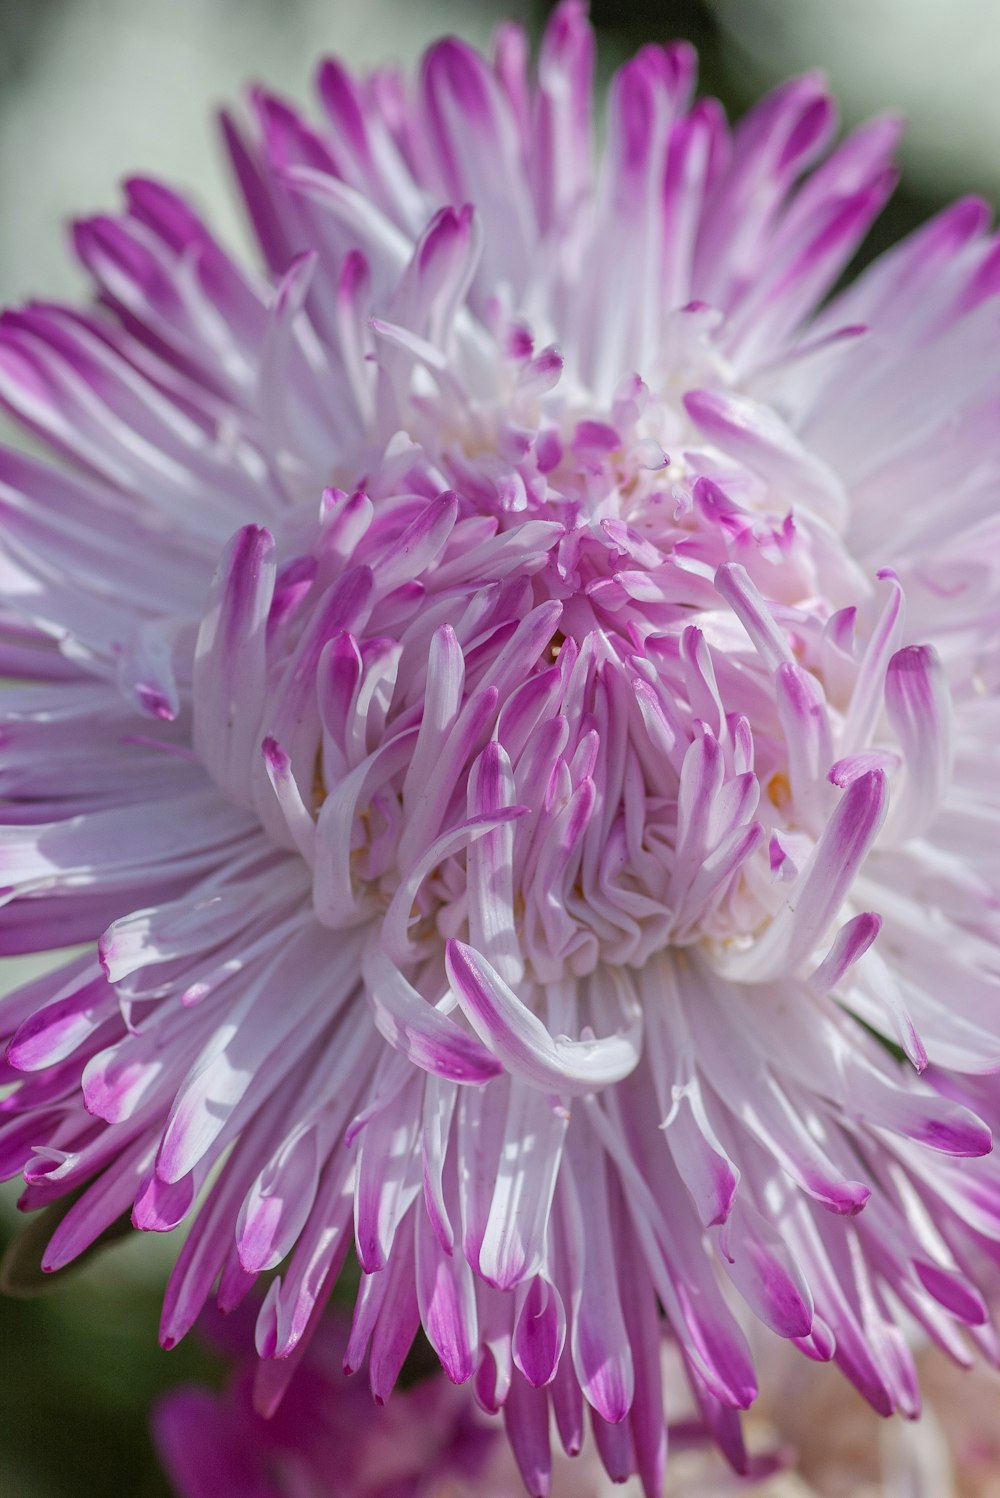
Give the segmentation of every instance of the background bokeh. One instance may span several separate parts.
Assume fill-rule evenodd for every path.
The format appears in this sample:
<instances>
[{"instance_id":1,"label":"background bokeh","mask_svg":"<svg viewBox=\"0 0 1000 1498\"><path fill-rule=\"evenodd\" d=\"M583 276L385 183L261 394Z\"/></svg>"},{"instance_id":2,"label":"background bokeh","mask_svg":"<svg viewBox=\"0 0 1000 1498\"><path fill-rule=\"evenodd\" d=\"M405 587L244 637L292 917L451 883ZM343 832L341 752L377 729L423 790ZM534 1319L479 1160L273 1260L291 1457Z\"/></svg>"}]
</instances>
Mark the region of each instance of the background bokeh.
<instances>
[{"instance_id":1,"label":"background bokeh","mask_svg":"<svg viewBox=\"0 0 1000 1498\"><path fill-rule=\"evenodd\" d=\"M248 80L264 79L276 89L304 97L317 56L335 50L356 67L386 59L412 60L431 37L450 30L482 44L501 15L515 15L536 35L550 7L542 0L134 0L0 0L0 302L85 295L84 283L65 250L66 220L115 204L119 179L136 170L168 179L193 193L231 244L245 233L215 143L213 112ZM848 125L887 107L901 109L910 120L902 185L866 252L883 246L955 195L972 191L1000 199L1000 93L996 76L1000 45L1000 9L995 0L686 0L591 0L606 72L643 41L686 35L701 51L703 85L736 113L785 74L818 65L828 72ZM0 1494L5 1498L160 1498L167 1492L146 1435L146 1412L156 1395L175 1381L215 1373L206 1354L190 1341L168 1356L155 1346L159 1293L174 1244L142 1240L116 1246L41 1297L0 1301ZM0 1195L0 1240L9 1241L20 1228L11 1186ZM0 993L24 974L19 963L1 962Z\"/></svg>"}]
</instances>

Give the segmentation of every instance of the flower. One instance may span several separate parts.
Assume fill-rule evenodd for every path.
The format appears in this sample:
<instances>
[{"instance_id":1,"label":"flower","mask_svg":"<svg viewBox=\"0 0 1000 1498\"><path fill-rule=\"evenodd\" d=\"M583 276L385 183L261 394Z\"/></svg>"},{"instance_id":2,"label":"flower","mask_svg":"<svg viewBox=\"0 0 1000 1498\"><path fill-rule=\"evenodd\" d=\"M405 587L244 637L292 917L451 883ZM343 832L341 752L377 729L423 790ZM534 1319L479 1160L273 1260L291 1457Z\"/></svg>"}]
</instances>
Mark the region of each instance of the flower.
<instances>
[{"instance_id":1,"label":"flower","mask_svg":"<svg viewBox=\"0 0 1000 1498\"><path fill-rule=\"evenodd\" d=\"M456 1390L441 1374L424 1378L379 1409L359 1380L346 1378L340 1366L350 1328L332 1315L324 1319L280 1409L268 1420L254 1410L252 1320L237 1314L237 1327L205 1317L200 1329L231 1361L226 1387L219 1393L198 1385L176 1387L159 1401L152 1414L152 1431L159 1455L179 1498L389 1498L468 1498L487 1491L491 1498L518 1498L521 1487L514 1463L500 1476L496 1458L505 1445L465 1391Z\"/></svg>"},{"instance_id":2,"label":"flower","mask_svg":"<svg viewBox=\"0 0 1000 1498\"><path fill-rule=\"evenodd\" d=\"M76 1195L51 1235L43 1267L60 1268L125 1212L146 1231L190 1224L167 1290L161 1337L170 1346L190 1328L214 1285L224 1309L275 1268L257 1322L259 1407L273 1409L354 1244L362 1275L347 1358L384 1401L421 1326L449 1376L504 1419L529 1490L548 1490L550 1411L567 1451L580 1449L586 1409L606 1471L660 1492L665 1452L659 1345L662 1306L706 1420L736 1468L747 1467L738 1418L757 1388L732 1296L811 1359L835 1361L880 1413L918 1411L917 1377L899 1325L904 1311L959 1360L998 1351L981 1292L1000 1244L1000 1172L989 1157L1000 1056L995 745L998 729L997 252L983 204L963 200L822 305L892 185L896 122L879 118L828 152L834 110L815 76L784 85L731 130L713 102L691 102L695 61L686 45L644 48L612 81L596 181L591 150L592 37L579 2L557 8L531 74L521 32L502 28L489 61L453 39L430 48L417 79L320 69L321 128L262 90L226 138L270 275L239 269L189 206L157 183L130 181L125 214L78 224L74 242L100 293L87 312L40 304L6 316L0 335L0 396L64 462L2 456L3 673L25 682L5 692L2 951L98 945L9 999L3 1164L26 1175L29 1209Z\"/></svg>"}]
</instances>

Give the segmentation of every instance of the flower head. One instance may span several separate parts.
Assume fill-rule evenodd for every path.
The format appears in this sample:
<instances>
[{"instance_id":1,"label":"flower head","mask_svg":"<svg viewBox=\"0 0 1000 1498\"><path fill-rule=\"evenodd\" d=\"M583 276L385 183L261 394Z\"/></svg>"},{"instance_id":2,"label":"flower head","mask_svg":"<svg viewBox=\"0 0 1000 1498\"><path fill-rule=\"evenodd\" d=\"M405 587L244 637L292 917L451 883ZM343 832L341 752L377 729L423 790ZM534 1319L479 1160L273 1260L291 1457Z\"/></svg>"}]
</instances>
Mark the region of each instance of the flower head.
<instances>
[{"instance_id":1,"label":"flower head","mask_svg":"<svg viewBox=\"0 0 1000 1498\"><path fill-rule=\"evenodd\" d=\"M361 1381L345 1377L341 1367L348 1329L337 1315L325 1318L279 1410L266 1420L253 1408L252 1306L250 1318L239 1314L226 1325L206 1316L200 1330L232 1361L226 1387L219 1392L194 1384L172 1389L152 1411L152 1429L158 1452L179 1498L469 1498L489 1492L490 1498L518 1498L523 1489L498 1432L469 1397L437 1373L398 1393L385 1408L376 1407Z\"/></svg>"},{"instance_id":2,"label":"flower head","mask_svg":"<svg viewBox=\"0 0 1000 1498\"><path fill-rule=\"evenodd\" d=\"M532 72L520 31L502 28L490 60L449 39L429 50L417 79L320 69L321 126L261 90L227 140L270 274L239 269L187 204L155 182L130 181L124 215L78 224L74 242L100 293L89 311L34 304L0 328L0 396L64 462L2 455L3 672L25 683L4 692L3 950L97 942L97 949L10 999L4 1163L26 1174L28 1208L80 1192L51 1237L45 1267L64 1265L124 1211L147 1231L190 1225L165 1297L164 1343L188 1331L214 1285L225 1308L276 1267L257 1324L260 1406L272 1408L353 1247L363 1272L347 1360L384 1400L421 1325L449 1376L504 1416L529 1489L547 1490L550 1409L567 1450L579 1448L586 1409L606 1469L659 1493L665 1449L657 1326L663 1309L705 1416L735 1466L745 1465L737 1418L757 1389L733 1297L813 1359L835 1360L880 1411L917 1411L917 1380L897 1322L902 1307L959 1359L997 1347L977 1285L1000 1240L1000 1174L988 1155L1000 1062L995 745L998 716L998 256L982 204L962 201L822 305L891 186L896 123L880 118L832 148L834 110L815 76L789 82L731 129L713 101L691 102L695 63L687 46L647 47L613 79L600 159L590 145L592 38L579 2L558 6Z\"/></svg>"}]
</instances>

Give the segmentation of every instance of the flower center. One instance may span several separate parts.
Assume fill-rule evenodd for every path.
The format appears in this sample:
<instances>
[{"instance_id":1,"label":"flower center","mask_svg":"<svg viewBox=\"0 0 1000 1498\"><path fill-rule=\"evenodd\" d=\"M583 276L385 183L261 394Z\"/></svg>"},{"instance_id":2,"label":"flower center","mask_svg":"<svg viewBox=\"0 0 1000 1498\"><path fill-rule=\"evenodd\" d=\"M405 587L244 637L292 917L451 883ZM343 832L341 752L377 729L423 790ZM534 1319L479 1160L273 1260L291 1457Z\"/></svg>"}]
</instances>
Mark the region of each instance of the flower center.
<instances>
[{"instance_id":1,"label":"flower center","mask_svg":"<svg viewBox=\"0 0 1000 1498\"><path fill-rule=\"evenodd\" d=\"M380 405L405 425L370 462L356 491L327 490L318 521L297 514L283 539L294 555L279 572L266 623L268 786L252 793L267 830L311 862L317 918L331 929L374 923L405 970L441 969L444 942L454 936L506 958L524 981L548 984L606 967L641 968L653 952L701 944L710 952L757 938L780 908L831 807L832 719L858 668L833 626L866 585L837 539L837 480L799 447L772 410L724 390L733 380L713 344L717 315L695 304L673 315L651 383L630 374L604 400L574 385L557 350L516 338L494 368L495 389L479 394L472 366L459 377L427 357L381 370ZM804 717L817 724L808 764L796 742ZM787 495L805 496L793 516Z\"/></svg>"}]
</instances>

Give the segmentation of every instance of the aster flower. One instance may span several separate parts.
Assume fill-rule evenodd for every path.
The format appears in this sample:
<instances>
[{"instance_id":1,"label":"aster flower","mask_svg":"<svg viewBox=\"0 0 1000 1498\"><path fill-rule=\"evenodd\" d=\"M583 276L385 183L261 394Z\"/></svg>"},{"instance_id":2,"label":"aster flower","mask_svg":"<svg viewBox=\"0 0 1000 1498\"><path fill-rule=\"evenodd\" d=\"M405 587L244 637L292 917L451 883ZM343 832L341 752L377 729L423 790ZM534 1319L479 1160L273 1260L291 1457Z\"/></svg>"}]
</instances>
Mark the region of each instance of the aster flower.
<instances>
[{"instance_id":1,"label":"aster flower","mask_svg":"<svg viewBox=\"0 0 1000 1498\"><path fill-rule=\"evenodd\" d=\"M516 1498L523 1490L510 1457L504 1476L497 1470L505 1445L494 1422L488 1422L466 1390L455 1389L440 1373L399 1392L385 1408L375 1407L365 1385L344 1375L341 1366L349 1329L336 1314L324 1319L279 1411L266 1420L253 1407L254 1364L252 1305L250 1318L240 1313L225 1323L218 1316L201 1318L200 1331L232 1363L225 1388L220 1393L199 1385L178 1386L161 1399L152 1412L152 1432L161 1461L179 1498L469 1498L488 1491L490 1498Z\"/></svg>"},{"instance_id":2,"label":"aster flower","mask_svg":"<svg viewBox=\"0 0 1000 1498\"><path fill-rule=\"evenodd\" d=\"M757 1386L733 1296L811 1359L835 1361L881 1413L918 1411L917 1377L898 1323L904 1310L959 1361L999 1351L979 1289L1000 1241L1000 1173L989 1155L1000 1057L997 888L998 578L998 256L983 204L963 200L823 304L892 185L896 122L880 118L833 147L834 108L813 75L786 84L731 129L712 100L692 101L695 62L687 46L647 47L612 80L601 156L591 145L593 42L580 3L557 8L532 71L520 31L504 27L488 60L453 39L431 48L416 79L322 65L319 124L260 89L225 134L269 273L238 267L190 206L158 183L130 181L124 214L77 224L74 243L99 292L89 310L39 304L5 316L0 335L0 397L61 462L2 455L3 674L23 682L4 692L3 952L97 945L7 1000L3 1166L26 1176L25 1208L74 1199L51 1236L43 1267L62 1267L125 1212L141 1230L188 1229L165 1297L163 1343L183 1337L212 1290L226 1309L274 1269L257 1324L259 1407L273 1409L353 1248L362 1272L347 1360L384 1400L421 1325L448 1375L504 1417L529 1490L548 1489L550 1412L567 1451L579 1449L587 1414L606 1470L660 1492L665 1451L658 1328L662 1307L706 1419L737 1469L747 1466L738 1423Z\"/></svg>"}]
</instances>

